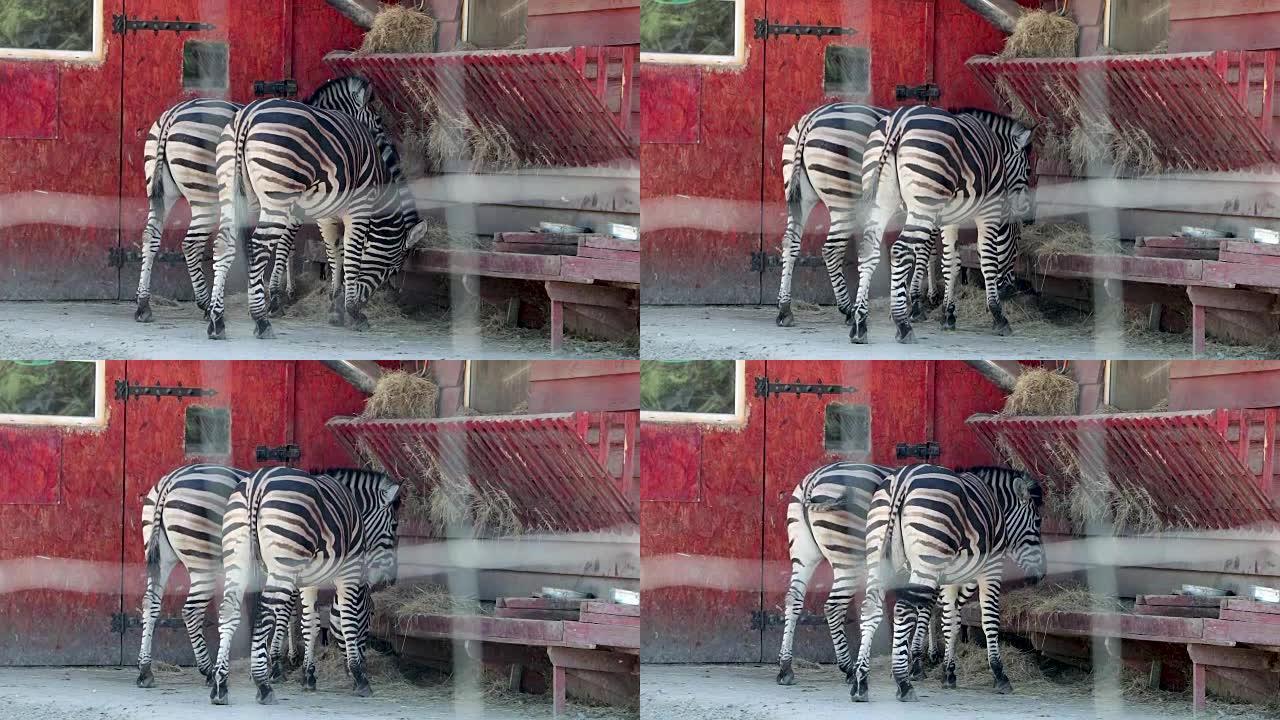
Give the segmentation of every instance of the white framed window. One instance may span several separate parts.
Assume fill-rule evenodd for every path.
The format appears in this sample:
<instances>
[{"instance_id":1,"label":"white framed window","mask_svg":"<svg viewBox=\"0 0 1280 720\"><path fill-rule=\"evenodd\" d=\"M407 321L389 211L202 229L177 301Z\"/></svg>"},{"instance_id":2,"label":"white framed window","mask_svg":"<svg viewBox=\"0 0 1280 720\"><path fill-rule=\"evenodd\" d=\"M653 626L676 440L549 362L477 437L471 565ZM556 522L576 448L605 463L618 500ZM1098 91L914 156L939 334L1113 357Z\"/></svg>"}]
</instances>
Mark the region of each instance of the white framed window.
<instances>
[{"instance_id":1,"label":"white framed window","mask_svg":"<svg viewBox=\"0 0 1280 720\"><path fill-rule=\"evenodd\" d=\"M1104 45L1121 53L1145 53L1168 41L1170 22L1170 0L1107 0L1105 7L1104 29Z\"/></svg>"},{"instance_id":2,"label":"white framed window","mask_svg":"<svg viewBox=\"0 0 1280 720\"><path fill-rule=\"evenodd\" d=\"M34 361L0 360L0 424L88 426L104 424L106 396L105 361Z\"/></svg>"},{"instance_id":3,"label":"white framed window","mask_svg":"<svg viewBox=\"0 0 1280 720\"><path fill-rule=\"evenodd\" d=\"M1168 409L1170 390L1170 361L1119 360L1106 362L1104 381L1104 403L1123 412L1161 412Z\"/></svg>"},{"instance_id":4,"label":"white framed window","mask_svg":"<svg viewBox=\"0 0 1280 720\"><path fill-rule=\"evenodd\" d=\"M524 413L528 410L529 384L531 363L527 361L466 361L464 376L463 405L474 413L490 415Z\"/></svg>"},{"instance_id":5,"label":"white framed window","mask_svg":"<svg viewBox=\"0 0 1280 720\"><path fill-rule=\"evenodd\" d=\"M528 0L464 0L462 18L462 40L480 49L498 49L524 45L523 40L526 36L527 26Z\"/></svg>"},{"instance_id":6,"label":"white framed window","mask_svg":"<svg viewBox=\"0 0 1280 720\"><path fill-rule=\"evenodd\" d=\"M6 58L40 60L97 60L103 57L103 0L4 0L0 5L0 59Z\"/></svg>"},{"instance_id":7,"label":"white framed window","mask_svg":"<svg viewBox=\"0 0 1280 720\"><path fill-rule=\"evenodd\" d=\"M649 361L641 360L641 420L656 422L730 424L744 422L746 410L746 390L745 361L719 360L679 361Z\"/></svg>"},{"instance_id":8,"label":"white framed window","mask_svg":"<svg viewBox=\"0 0 1280 720\"><path fill-rule=\"evenodd\" d=\"M745 0L641 0L641 60L647 62L678 64L740 64L745 62Z\"/></svg>"}]
</instances>

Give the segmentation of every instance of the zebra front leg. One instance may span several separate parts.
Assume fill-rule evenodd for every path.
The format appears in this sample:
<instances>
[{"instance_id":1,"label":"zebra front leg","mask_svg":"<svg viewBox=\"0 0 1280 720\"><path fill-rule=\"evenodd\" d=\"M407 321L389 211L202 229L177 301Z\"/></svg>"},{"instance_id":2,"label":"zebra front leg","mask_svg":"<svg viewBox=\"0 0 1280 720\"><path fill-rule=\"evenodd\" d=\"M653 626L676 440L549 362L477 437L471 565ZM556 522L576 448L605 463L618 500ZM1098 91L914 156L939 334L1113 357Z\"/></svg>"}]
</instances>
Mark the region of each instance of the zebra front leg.
<instances>
[{"instance_id":1,"label":"zebra front leg","mask_svg":"<svg viewBox=\"0 0 1280 720\"><path fill-rule=\"evenodd\" d=\"M369 329L368 319L363 310L369 295L364 289L374 269L368 267L365 258L365 247L371 223L369 217L351 217L346 219L346 231L343 243L343 286L344 308L351 321L350 327L358 332Z\"/></svg>"},{"instance_id":2,"label":"zebra front leg","mask_svg":"<svg viewBox=\"0 0 1280 720\"><path fill-rule=\"evenodd\" d=\"M301 590L302 618L302 629L304 646L302 666L303 670L302 691L316 691L316 684L315 646L319 630L319 619L317 615L316 605L318 593L318 587L308 587Z\"/></svg>"},{"instance_id":3,"label":"zebra front leg","mask_svg":"<svg viewBox=\"0 0 1280 720\"><path fill-rule=\"evenodd\" d=\"M373 694L367 676L363 652L365 643L361 635L363 631L359 613L360 586L350 581L341 580L335 583L337 590L334 603L338 603L345 647L346 664L353 679L353 694L364 698Z\"/></svg>"},{"instance_id":4,"label":"zebra front leg","mask_svg":"<svg viewBox=\"0 0 1280 720\"><path fill-rule=\"evenodd\" d=\"M993 319L992 330L997 336L1010 336L1012 332L1009 322L1003 313L1000 291L1000 282L1002 270L1000 257L1003 247L1012 242L1010 224L1008 220L1001 217L984 218L980 217L974 220L977 226L979 259L984 282L986 302Z\"/></svg>"},{"instance_id":5,"label":"zebra front leg","mask_svg":"<svg viewBox=\"0 0 1280 720\"><path fill-rule=\"evenodd\" d=\"M177 562L177 557L165 537L163 527L156 526L151 529L153 536L151 541L157 544L153 552L149 550L147 560L147 581L144 595L143 618L143 629L139 657L139 673L136 683L139 688L150 688L155 686L151 657L155 625L161 608L164 590L170 574Z\"/></svg>"},{"instance_id":6,"label":"zebra front leg","mask_svg":"<svg viewBox=\"0 0 1280 720\"><path fill-rule=\"evenodd\" d=\"M915 682L925 678L924 659L924 649L925 641L930 631L932 612L932 603L930 605L920 608L917 616L915 630L912 636L910 652L910 679Z\"/></svg>"},{"instance_id":7,"label":"zebra front leg","mask_svg":"<svg viewBox=\"0 0 1280 720\"><path fill-rule=\"evenodd\" d=\"M345 324L345 314L343 304L343 255L342 251L343 233L338 220L327 219L316 222L325 245L328 276L330 308L329 324L340 327Z\"/></svg>"},{"instance_id":8,"label":"zebra front leg","mask_svg":"<svg viewBox=\"0 0 1280 720\"><path fill-rule=\"evenodd\" d=\"M806 521L803 506L796 501L788 505L788 531L791 559L791 576L787 594L784 627L779 655L779 670L776 682L781 685L790 685L794 683L794 673L792 669L794 637L799 617L803 609L808 584L815 570L822 560L821 552Z\"/></svg>"},{"instance_id":9,"label":"zebra front leg","mask_svg":"<svg viewBox=\"0 0 1280 720\"><path fill-rule=\"evenodd\" d=\"M942 626L944 638L944 647L942 688L956 688L956 669L955 649L960 625L958 596L961 589L959 585L950 585L943 588L941 593L942 617Z\"/></svg>"},{"instance_id":10,"label":"zebra front leg","mask_svg":"<svg viewBox=\"0 0 1280 720\"><path fill-rule=\"evenodd\" d=\"M206 609L213 596L217 580L216 574L203 571L191 571L190 589L182 610L183 619L193 650L198 670L206 679L206 685L212 685L213 669L204 636L204 620Z\"/></svg>"},{"instance_id":11,"label":"zebra front leg","mask_svg":"<svg viewBox=\"0 0 1280 720\"><path fill-rule=\"evenodd\" d=\"M291 287L291 271L289 266L292 258L295 233L300 223L300 219L294 215L290 215L282 234L276 238L272 251L273 258L269 292L268 315L273 318L282 316L287 300L282 289L283 282L287 276Z\"/></svg>"},{"instance_id":12,"label":"zebra front leg","mask_svg":"<svg viewBox=\"0 0 1280 720\"><path fill-rule=\"evenodd\" d=\"M1013 688L1004 671L999 645L1000 613L1000 568L998 567L978 581L982 627L986 643L987 655L993 678L994 687L997 693L1004 694L1013 693Z\"/></svg>"},{"instance_id":13,"label":"zebra front leg","mask_svg":"<svg viewBox=\"0 0 1280 720\"><path fill-rule=\"evenodd\" d=\"M879 578L869 576L860 612L860 638L858 655L854 671L854 679L850 698L855 702L867 702L869 698L869 668L872 643L875 633L883 618L884 591Z\"/></svg>"},{"instance_id":14,"label":"zebra front leg","mask_svg":"<svg viewBox=\"0 0 1280 720\"><path fill-rule=\"evenodd\" d=\"M248 294L248 307L251 318L255 321L254 337L261 339L270 339L276 337L268 319L266 276L267 267L272 262L274 250L282 243L290 243L290 225L293 221L289 212L264 207L257 225L249 240L247 247L249 271Z\"/></svg>"},{"instance_id":15,"label":"zebra front leg","mask_svg":"<svg viewBox=\"0 0 1280 720\"><path fill-rule=\"evenodd\" d=\"M937 590L936 582L914 570L907 585L899 591L895 604L894 611L892 673L897 685L897 700L905 702L913 702L918 699L912 685L910 675L911 645L917 630L917 619L920 613L927 612L927 608L935 601Z\"/></svg>"}]
</instances>

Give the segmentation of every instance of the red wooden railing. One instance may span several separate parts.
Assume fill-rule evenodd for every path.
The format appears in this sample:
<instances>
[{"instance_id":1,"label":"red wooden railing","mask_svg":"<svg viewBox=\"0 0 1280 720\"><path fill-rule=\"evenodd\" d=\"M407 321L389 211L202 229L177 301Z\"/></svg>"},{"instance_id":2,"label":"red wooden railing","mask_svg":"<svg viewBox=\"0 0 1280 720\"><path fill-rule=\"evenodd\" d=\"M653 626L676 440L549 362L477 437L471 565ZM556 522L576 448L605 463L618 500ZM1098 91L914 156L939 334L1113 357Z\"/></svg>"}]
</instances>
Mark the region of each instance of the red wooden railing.
<instances>
[{"instance_id":1,"label":"red wooden railing","mask_svg":"<svg viewBox=\"0 0 1280 720\"><path fill-rule=\"evenodd\" d=\"M573 49L574 66L587 82L594 87L596 97L614 116L615 122L628 136L637 137L633 125L633 108L639 47L635 46L578 46ZM601 57L607 72L600 73Z\"/></svg>"}]
</instances>

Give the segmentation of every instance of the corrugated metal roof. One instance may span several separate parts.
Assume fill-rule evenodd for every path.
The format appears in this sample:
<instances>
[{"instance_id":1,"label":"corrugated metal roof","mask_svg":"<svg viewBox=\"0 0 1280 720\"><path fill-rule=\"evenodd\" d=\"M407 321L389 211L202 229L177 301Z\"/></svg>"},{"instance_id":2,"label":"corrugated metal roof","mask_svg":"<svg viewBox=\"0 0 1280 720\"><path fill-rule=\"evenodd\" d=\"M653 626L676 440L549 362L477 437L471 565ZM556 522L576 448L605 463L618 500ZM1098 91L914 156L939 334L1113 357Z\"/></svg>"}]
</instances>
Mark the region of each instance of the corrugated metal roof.
<instances>
[{"instance_id":1,"label":"corrugated metal roof","mask_svg":"<svg viewBox=\"0 0 1280 720\"><path fill-rule=\"evenodd\" d=\"M1266 494L1257 475L1248 466L1248 449L1233 448L1227 438L1230 415L1241 411L1207 410L1160 413L1125 413L1102 415L1039 417L975 416L965 421L996 457L1016 456L1033 474L1051 481L1057 488L1069 487L1088 472L1109 478L1119 489L1142 488L1154 500L1156 512L1165 526L1219 529L1280 524L1280 514ZM1274 448L1264 448L1264 453L1274 453ZM1274 444L1274 431L1269 436Z\"/></svg>"},{"instance_id":2,"label":"corrugated metal roof","mask_svg":"<svg viewBox=\"0 0 1280 720\"><path fill-rule=\"evenodd\" d=\"M443 474L468 478L478 493L501 488L513 501L524 531L582 532L635 527L639 523L638 511L597 457L607 457L607 449L598 453L585 441L591 413L512 416L481 416L433 419L373 420L339 417L326 424L355 459L372 455L389 473L402 478L422 478L421 463L423 454L438 463Z\"/></svg>"},{"instance_id":3,"label":"corrugated metal roof","mask_svg":"<svg viewBox=\"0 0 1280 720\"><path fill-rule=\"evenodd\" d=\"M1004 89L1013 94L1039 122L1070 128L1082 117L1109 120L1118 130L1136 128L1146 132L1154 142L1154 149L1166 168L1181 170L1231 171L1275 163L1280 159L1270 137L1276 61L1276 52L1219 51L1199 53L1025 59L973 58L966 63L997 100L1007 104Z\"/></svg>"},{"instance_id":4,"label":"corrugated metal roof","mask_svg":"<svg viewBox=\"0 0 1280 720\"><path fill-rule=\"evenodd\" d=\"M467 51L426 54L355 55L331 52L324 60L339 72L364 76L374 84L383 102L399 113L421 114L426 96L445 113L466 114L476 126L499 126L514 139L513 148L524 166L586 167L638 160L638 147L625 129L630 127L631 74L635 59L634 48L552 48L528 50ZM621 63L618 80L624 107L616 118L608 106L609 64ZM586 79L588 63L594 63L594 80Z\"/></svg>"}]
</instances>

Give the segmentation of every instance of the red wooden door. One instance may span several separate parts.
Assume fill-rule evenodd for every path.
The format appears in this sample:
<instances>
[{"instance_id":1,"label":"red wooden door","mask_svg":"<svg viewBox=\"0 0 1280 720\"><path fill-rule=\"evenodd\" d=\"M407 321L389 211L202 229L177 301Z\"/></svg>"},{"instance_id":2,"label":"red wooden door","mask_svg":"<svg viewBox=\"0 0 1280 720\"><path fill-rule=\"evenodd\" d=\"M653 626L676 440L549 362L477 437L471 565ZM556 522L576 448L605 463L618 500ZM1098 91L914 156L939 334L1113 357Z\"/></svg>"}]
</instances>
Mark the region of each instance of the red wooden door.
<instances>
[{"instance_id":1,"label":"red wooden door","mask_svg":"<svg viewBox=\"0 0 1280 720\"><path fill-rule=\"evenodd\" d=\"M0 96L5 98L0 114L0 192L4 207L4 221L0 223L0 299L116 299L119 287L118 272L108 265L108 253L118 245L120 155L120 88L122 65L122 37L111 33L111 17L123 11L123 0L104 0L100 18L103 49L98 60L68 62L56 60L0 59Z\"/></svg>"},{"instance_id":2,"label":"red wooden door","mask_svg":"<svg viewBox=\"0 0 1280 720\"><path fill-rule=\"evenodd\" d=\"M760 603L761 514L765 417L763 399L751 395L752 379L764 373L764 362L745 362L746 422L721 426L643 422L641 426L641 474L642 643L641 656L645 662L759 662L762 653L761 633L757 626Z\"/></svg>"},{"instance_id":3,"label":"red wooden door","mask_svg":"<svg viewBox=\"0 0 1280 720\"><path fill-rule=\"evenodd\" d=\"M932 79L933 61L934 0L822 0L768 0L769 23L834 26L844 28L844 34L832 36L779 36L765 42L763 190L763 250L771 258L764 271L762 303L772 303L776 298L781 275L780 254L787 213L781 170L782 146L788 132L799 118L819 105L835 101L859 102L888 108L897 107L893 92L896 84L917 85ZM792 285L794 296L816 302L833 303L834 297L820 251L827 234L829 219L826 208L821 206L809 217ZM856 238L850 238L846 271L851 293L856 289ZM888 277L883 269L876 275Z\"/></svg>"},{"instance_id":4,"label":"red wooden door","mask_svg":"<svg viewBox=\"0 0 1280 720\"><path fill-rule=\"evenodd\" d=\"M790 577L790 563L786 525L787 506L794 488L805 475L822 465L839 460L848 460L893 465L905 463L895 457L896 444L926 442L930 407L927 391L928 362L882 361L845 362L829 361L772 361L766 364L769 382L805 385L831 385L831 393L771 392L765 404L766 435L763 578L764 582L763 604L767 614L764 635L764 662L774 660L781 641L783 610ZM805 611L798 626L794 650L797 656L822 661L834 661L834 654L822 609L831 581L831 569L824 564L809 585ZM857 604L851 605L846 630L851 641L857 637Z\"/></svg>"},{"instance_id":5,"label":"red wooden door","mask_svg":"<svg viewBox=\"0 0 1280 720\"><path fill-rule=\"evenodd\" d=\"M100 426L69 427L0 425L0 534L0 638L0 665L111 665L121 663L120 636L112 629L112 615L121 612L120 553L122 538L120 515L123 502L123 423L110 421L124 414L124 402L112 399L111 388L125 377L125 362L106 361L103 383L107 423Z\"/></svg>"},{"instance_id":6,"label":"red wooden door","mask_svg":"<svg viewBox=\"0 0 1280 720\"><path fill-rule=\"evenodd\" d=\"M144 584L140 513L143 499L161 476L181 465L202 461L222 463L250 470L263 465L255 460L256 446L274 447L293 442L295 363L290 361L175 362L157 361L129 361L128 378L130 386L186 387L215 392L193 397L133 397L125 408L124 533L125 590L123 607L135 619ZM190 662L193 656L182 623L158 624L153 649L156 657L171 662ZM160 618L178 618L187 589L186 571L176 568L168 586ZM131 623L123 643L126 664L135 661L142 631ZM216 615L216 601L208 612L211 621Z\"/></svg>"},{"instance_id":7,"label":"red wooden door","mask_svg":"<svg viewBox=\"0 0 1280 720\"><path fill-rule=\"evenodd\" d=\"M763 41L752 38L752 18L763 17L766 0L738 0L745 6L740 28L746 46L742 63L708 65L643 63L641 67L641 210L645 228L642 237L642 301L648 303L757 303L760 295L760 271L752 268L752 253L760 252L760 189L761 135L763 98L761 93L765 64Z\"/></svg>"},{"instance_id":8,"label":"red wooden door","mask_svg":"<svg viewBox=\"0 0 1280 720\"><path fill-rule=\"evenodd\" d=\"M125 249L137 249L146 220L147 208L143 163L143 146L150 126L163 111L183 100L198 97L213 97L244 103L253 99L253 81L288 78L292 24L291 14L292 0L210 3L199 0L129 0L128 11L130 18L172 18L209 24L214 28L179 33L170 31L141 31L128 33L124 46L125 68L122 88L123 136L121 243ZM190 217L186 202L181 200L170 214L161 246L162 254L153 267L152 292L167 297L191 298L190 281L179 249ZM121 298L132 298L136 292L140 261L127 261L121 273ZM239 280L243 275L238 269L230 276Z\"/></svg>"}]
</instances>

